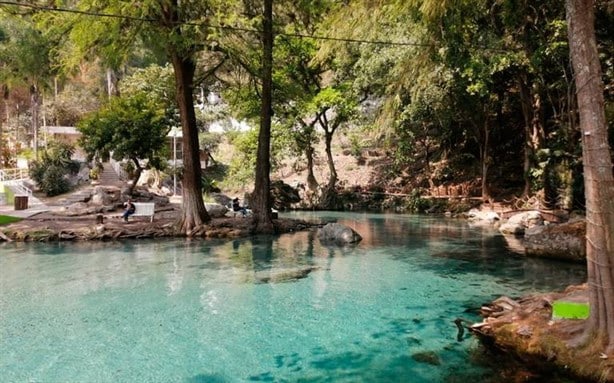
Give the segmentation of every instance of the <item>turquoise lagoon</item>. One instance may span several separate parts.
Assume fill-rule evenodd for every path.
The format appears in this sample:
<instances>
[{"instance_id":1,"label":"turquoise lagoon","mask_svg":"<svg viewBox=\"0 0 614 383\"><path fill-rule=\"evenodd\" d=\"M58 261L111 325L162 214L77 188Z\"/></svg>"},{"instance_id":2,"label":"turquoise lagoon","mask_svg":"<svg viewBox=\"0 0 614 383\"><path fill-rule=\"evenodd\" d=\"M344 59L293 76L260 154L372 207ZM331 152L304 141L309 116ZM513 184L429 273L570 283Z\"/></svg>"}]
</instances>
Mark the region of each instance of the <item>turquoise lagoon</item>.
<instances>
[{"instance_id":1,"label":"turquoise lagoon","mask_svg":"<svg viewBox=\"0 0 614 383\"><path fill-rule=\"evenodd\" d=\"M465 221L403 215L328 213L295 213L286 216L318 220L336 220L352 227L365 238L358 246L329 247L319 243L315 231L232 240L184 240L166 239L117 242L3 244L0 248L0 382L179 382L183 383L224 382L417 382L496 381L497 371L471 363L478 349L477 341L467 334L459 342L453 319L479 320L477 308L500 295L514 296L557 289L586 280L584 266L527 258L510 251L510 244L493 230L469 227ZM416 361L413 356L424 352L434 357L433 364Z\"/></svg>"}]
</instances>

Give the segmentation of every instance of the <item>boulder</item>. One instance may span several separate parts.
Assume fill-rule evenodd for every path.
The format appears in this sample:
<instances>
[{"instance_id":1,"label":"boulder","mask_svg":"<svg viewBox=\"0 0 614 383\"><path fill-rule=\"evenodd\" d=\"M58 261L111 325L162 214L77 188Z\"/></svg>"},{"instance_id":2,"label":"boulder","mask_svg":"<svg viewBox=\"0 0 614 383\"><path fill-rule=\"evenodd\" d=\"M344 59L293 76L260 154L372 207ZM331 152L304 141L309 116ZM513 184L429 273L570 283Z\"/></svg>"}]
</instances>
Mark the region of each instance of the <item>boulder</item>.
<instances>
[{"instance_id":1,"label":"boulder","mask_svg":"<svg viewBox=\"0 0 614 383\"><path fill-rule=\"evenodd\" d=\"M345 225L337 223L330 223L322 227L318 232L318 238L323 242L339 244L348 244L360 242L362 238L358 233L351 228Z\"/></svg>"},{"instance_id":2,"label":"boulder","mask_svg":"<svg viewBox=\"0 0 614 383\"><path fill-rule=\"evenodd\" d=\"M65 207L63 211L59 211L58 214L69 216L79 216L100 213L104 210L102 206L88 206L88 204L83 202L77 202L72 204Z\"/></svg>"},{"instance_id":3,"label":"boulder","mask_svg":"<svg viewBox=\"0 0 614 383\"><path fill-rule=\"evenodd\" d=\"M270 186L271 194L273 202L273 208L282 211L290 209L293 205L301 201L301 198L297 189L281 181L273 181Z\"/></svg>"},{"instance_id":4,"label":"boulder","mask_svg":"<svg viewBox=\"0 0 614 383\"><path fill-rule=\"evenodd\" d=\"M213 218L217 218L224 217L228 211L228 208L218 203L205 203L205 207L209 215Z\"/></svg>"},{"instance_id":5,"label":"boulder","mask_svg":"<svg viewBox=\"0 0 614 383\"><path fill-rule=\"evenodd\" d=\"M90 203L97 205L111 205L119 200L119 195L116 196L112 194L110 194L106 188L101 186L96 186L93 191L91 196Z\"/></svg>"},{"instance_id":6,"label":"boulder","mask_svg":"<svg viewBox=\"0 0 614 383\"><path fill-rule=\"evenodd\" d=\"M544 224L544 219L539 211L527 211L512 215L507 221L501 224L499 231L504 234L519 235L523 235L526 229L531 228L535 226L540 226Z\"/></svg>"},{"instance_id":7,"label":"boulder","mask_svg":"<svg viewBox=\"0 0 614 383\"><path fill-rule=\"evenodd\" d=\"M480 210L476 209L472 209L466 213L467 219L470 224L477 226L482 226L489 225L491 226L497 224L500 220L499 214L493 211Z\"/></svg>"},{"instance_id":8,"label":"boulder","mask_svg":"<svg viewBox=\"0 0 614 383\"><path fill-rule=\"evenodd\" d=\"M581 262L585 262L586 258L586 224L584 220L575 220L566 223L543 226L535 226L526 230L524 237L525 253L530 256L542 257Z\"/></svg>"}]
</instances>

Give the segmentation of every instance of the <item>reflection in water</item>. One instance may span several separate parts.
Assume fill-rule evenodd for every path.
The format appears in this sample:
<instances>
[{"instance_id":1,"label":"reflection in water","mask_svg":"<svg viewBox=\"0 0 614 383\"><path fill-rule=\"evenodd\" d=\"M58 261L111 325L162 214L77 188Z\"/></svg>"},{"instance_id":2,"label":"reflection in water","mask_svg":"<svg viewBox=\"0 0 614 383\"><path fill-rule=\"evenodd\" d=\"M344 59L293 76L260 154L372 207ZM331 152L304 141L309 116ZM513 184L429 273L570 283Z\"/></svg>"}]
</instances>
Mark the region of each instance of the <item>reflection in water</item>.
<instances>
[{"instance_id":1,"label":"reflection in water","mask_svg":"<svg viewBox=\"0 0 614 383\"><path fill-rule=\"evenodd\" d=\"M514 295L559 288L585 280L583 266L522 257L508 250L504 239L495 232L466 226L464 222L439 218L396 215L329 213L303 213L306 219L332 220L349 225L363 237L363 242L351 247L323 246L313 231L230 240L187 241L183 240L31 244L11 244L0 247L0 369L7 381L81 381L114 382L150 381L171 382L300 381L321 382L389 381L438 382L459 374L468 374L476 381L493 372L470 366L470 356L476 343L470 337L459 343L454 318L476 319L473 309L501 294ZM427 353L442 362L436 367L413 360L411 355Z\"/></svg>"}]
</instances>

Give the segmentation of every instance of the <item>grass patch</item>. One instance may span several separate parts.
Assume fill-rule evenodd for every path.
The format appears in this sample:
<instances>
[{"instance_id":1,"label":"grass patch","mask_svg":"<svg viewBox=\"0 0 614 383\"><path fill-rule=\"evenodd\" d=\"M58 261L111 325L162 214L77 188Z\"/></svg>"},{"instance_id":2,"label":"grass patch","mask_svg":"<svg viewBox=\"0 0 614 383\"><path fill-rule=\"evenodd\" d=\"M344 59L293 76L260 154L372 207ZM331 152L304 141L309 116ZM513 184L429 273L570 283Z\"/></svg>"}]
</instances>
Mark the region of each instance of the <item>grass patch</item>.
<instances>
[{"instance_id":1,"label":"grass patch","mask_svg":"<svg viewBox=\"0 0 614 383\"><path fill-rule=\"evenodd\" d=\"M0 225L4 225L16 222L21 221L21 218L3 215L0 215Z\"/></svg>"}]
</instances>

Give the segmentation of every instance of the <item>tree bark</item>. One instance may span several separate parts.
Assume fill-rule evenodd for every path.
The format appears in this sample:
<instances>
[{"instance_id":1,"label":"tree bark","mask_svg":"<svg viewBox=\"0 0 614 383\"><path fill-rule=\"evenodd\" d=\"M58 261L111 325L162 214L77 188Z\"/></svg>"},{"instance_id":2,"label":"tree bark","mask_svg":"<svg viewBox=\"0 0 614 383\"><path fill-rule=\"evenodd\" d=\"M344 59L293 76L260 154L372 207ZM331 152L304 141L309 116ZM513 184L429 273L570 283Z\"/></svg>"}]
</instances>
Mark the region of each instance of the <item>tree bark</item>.
<instances>
[{"instance_id":1,"label":"tree bark","mask_svg":"<svg viewBox=\"0 0 614 383\"><path fill-rule=\"evenodd\" d=\"M589 294L590 314L587 324L587 335L596 334L598 338L603 340L607 352L614 353L614 177L608 139L604 105L603 86L594 27L594 0L566 0L568 31L572 64L575 76L580 125L582 136L582 145L586 202L588 290Z\"/></svg>"},{"instance_id":2,"label":"tree bark","mask_svg":"<svg viewBox=\"0 0 614 383\"><path fill-rule=\"evenodd\" d=\"M175 78L177 103L179 107L183 138L183 165L184 169L182 183L183 210L179 223L180 230L190 236L193 230L210 221L211 219L206 210L202 196L201 179L202 174L200 162L198 135L193 98L193 81L195 70L195 63L191 57L184 57L176 52L172 52L171 57Z\"/></svg>"},{"instance_id":3,"label":"tree bark","mask_svg":"<svg viewBox=\"0 0 614 383\"><path fill-rule=\"evenodd\" d=\"M272 77L273 43L272 12L273 0L264 0L263 28L263 34L262 38L263 44L262 87L262 94L260 120L260 127L258 139L257 160L255 174L255 184L250 203L254 213L253 215L254 233L272 233L274 229L272 222L270 184L270 152L272 105Z\"/></svg>"},{"instance_id":4,"label":"tree bark","mask_svg":"<svg viewBox=\"0 0 614 383\"><path fill-rule=\"evenodd\" d=\"M309 190L315 192L319 186L314 173L314 147L309 144L305 150L305 153L307 161L307 186Z\"/></svg>"},{"instance_id":5,"label":"tree bark","mask_svg":"<svg viewBox=\"0 0 614 383\"><path fill-rule=\"evenodd\" d=\"M33 134L33 148L34 152L35 160L38 160L38 145L39 117L39 106L40 94L36 85L31 85L30 89L31 107L32 122L31 123Z\"/></svg>"},{"instance_id":6,"label":"tree bark","mask_svg":"<svg viewBox=\"0 0 614 383\"><path fill-rule=\"evenodd\" d=\"M483 141L481 153L481 160L482 180L481 184L482 194L482 198L483 202L490 202L491 197L490 192L488 186L488 173L491 160L489 153L490 153L490 128L488 120L487 114L485 114L485 118L483 130Z\"/></svg>"}]
</instances>

